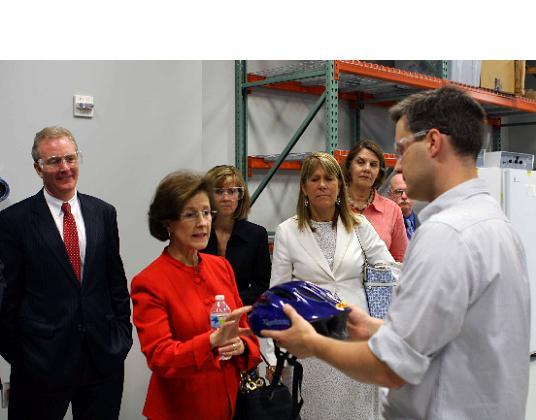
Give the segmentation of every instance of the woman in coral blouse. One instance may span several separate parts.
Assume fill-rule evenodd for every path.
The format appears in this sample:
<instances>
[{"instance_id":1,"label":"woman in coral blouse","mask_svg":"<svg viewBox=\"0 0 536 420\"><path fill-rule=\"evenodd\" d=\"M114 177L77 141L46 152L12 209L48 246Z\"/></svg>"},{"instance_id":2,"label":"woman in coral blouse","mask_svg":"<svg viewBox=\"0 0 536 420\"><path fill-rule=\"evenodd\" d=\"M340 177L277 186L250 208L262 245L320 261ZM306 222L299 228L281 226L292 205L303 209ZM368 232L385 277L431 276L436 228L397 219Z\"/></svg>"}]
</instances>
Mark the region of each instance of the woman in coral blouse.
<instances>
[{"instance_id":1,"label":"woman in coral blouse","mask_svg":"<svg viewBox=\"0 0 536 420\"><path fill-rule=\"evenodd\" d=\"M396 261L402 262L408 242L405 229L402 213L398 205L391 200L380 195L377 190L381 185L385 176L385 163L383 151L377 143L371 140L362 140L351 150L344 164L345 176L348 187L348 192L350 200L350 208L356 213L364 215L372 225L389 250Z\"/></svg>"},{"instance_id":2,"label":"woman in coral blouse","mask_svg":"<svg viewBox=\"0 0 536 420\"><path fill-rule=\"evenodd\" d=\"M229 263L222 257L199 253L207 244L211 228L213 201L209 185L199 176L186 172L174 172L165 177L159 185L149 211L149 228L153 237L170 243L159 257L137 275L132 280L133 320L138 332L141 348L152 372L143 414L152 420L169 419L194 419L229 420L233 418L240 379L240 371L252 370L260 361L258 342L256 338L244 335L247 323L243 315L249 308L242 305L235 283L233 271ZM225 300L233 311L221 328L211 331L209 319L210 310L216 295L225 295Z\"/></svg>"}]
</instances>

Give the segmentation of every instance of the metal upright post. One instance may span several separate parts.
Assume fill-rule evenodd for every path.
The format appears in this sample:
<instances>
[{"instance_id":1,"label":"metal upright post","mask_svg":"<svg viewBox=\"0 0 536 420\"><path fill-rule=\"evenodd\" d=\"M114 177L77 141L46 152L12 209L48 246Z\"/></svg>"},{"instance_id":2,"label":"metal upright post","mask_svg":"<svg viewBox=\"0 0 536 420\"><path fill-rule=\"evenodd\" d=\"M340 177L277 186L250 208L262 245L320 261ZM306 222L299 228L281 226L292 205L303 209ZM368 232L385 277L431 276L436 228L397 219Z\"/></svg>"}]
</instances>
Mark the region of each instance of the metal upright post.
<instances>
[{"instance_id":1,"label":"metal upright post","mask_svg":"<svg viewBox=\"0 0 536 420\"><path fill-rule=\"evenodd\" d=\"M350 142L351 140L350 146L351 148L357 144L360 138L360 132L361 128L360 123L360 112L359 103L355 102L351 104L351 137Z\"/></svg>"},{"instance_id":2,"label":"metal upright post","mask_svg":"<svg viewBox=\"0 0 536 420\"><path fill-rule=\"evenodd\" d=\"M448 79L448 61L446 60L442 60L442 78L444 79Z\"/></svg>"},{"instance_id":3,"label":"metal upright post","mask_svg":"<svg viewBox=\"0 0 536 420\"><path fill-rule=\"evenodd\" d=\"M335 70L336 63L332 60L328 60L326 63L326 95L325 124L326 146L326 151L332 155L338 144L338 77L336 78Z\"/></svg>"},{"instance_id":4,"label":"metal upright post","mask_svg":"<svg viewBox=\"0 0 536 420\"><path fill-rule=\"evenodd\" d=\"M500 151L502 150L501 139L501 126L499 125L493 125L492 128L492 134L491 132L492 140L492 151Z\"/></svg>"},{"instance_id":5,"label":"metal upright post","mask_svg":"<svg viewBox=\"0 0 536 420\"><path fill-rule=\"evenodd\" d=\"M242 86L246 81L247 72L246 71L246 60L236 60L235 63L235 165L242 174L245 180L247 177L248 171L247 162L247 90Z\"/></svg>"}]
</instances>

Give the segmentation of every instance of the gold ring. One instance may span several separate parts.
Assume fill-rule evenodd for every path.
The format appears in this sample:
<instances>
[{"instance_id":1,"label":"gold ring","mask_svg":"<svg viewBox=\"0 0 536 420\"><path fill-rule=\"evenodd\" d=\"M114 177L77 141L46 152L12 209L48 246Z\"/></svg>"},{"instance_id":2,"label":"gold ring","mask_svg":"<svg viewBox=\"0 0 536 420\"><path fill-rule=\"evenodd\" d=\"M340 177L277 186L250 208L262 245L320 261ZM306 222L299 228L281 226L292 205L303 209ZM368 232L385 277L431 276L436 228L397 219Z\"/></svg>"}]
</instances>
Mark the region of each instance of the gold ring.
<instances>
[{"instance_id":1,"label":"gold ring","mask_svg":"<svg viewBox=\"0 0 536 420\"><path fill-rule=\"evenodd\" d=\"M236 350L236 343L233 343L232 347L233 345L233 351Z\"/></svg>"}]
</instances>

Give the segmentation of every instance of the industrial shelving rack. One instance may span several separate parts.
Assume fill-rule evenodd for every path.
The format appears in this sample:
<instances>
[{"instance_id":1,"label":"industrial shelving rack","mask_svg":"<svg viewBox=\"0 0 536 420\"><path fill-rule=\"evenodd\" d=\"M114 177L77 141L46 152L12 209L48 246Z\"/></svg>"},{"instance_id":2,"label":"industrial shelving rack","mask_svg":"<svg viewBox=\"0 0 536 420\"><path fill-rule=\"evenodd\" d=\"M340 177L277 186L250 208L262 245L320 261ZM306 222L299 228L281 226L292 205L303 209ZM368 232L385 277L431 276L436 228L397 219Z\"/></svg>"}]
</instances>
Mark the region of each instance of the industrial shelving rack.
<instances>
[{"instance_id":1,"label":"industrial shelving rack","mask_svg":"<svg viewBox=\"0 0 536 420\"><path fill-rule=\"evenodd\" d=\"M447 84L456 86L465 91L482 104L488 115L488 119L493 129L493 150L501 150L500 131L502 117L522 113L536 113L536 101L531 99L458 83L448 80L446 61L442 67L442 77L431 76L358 60L330 60L326 61L308 61L257 73L247 73L245 61L235 61L235 164L246 178L252 168L269 168L268 172L252 196L252 204L256 200L320 109L325 103L325 150L337 156L339 100L348 100L353 111L351 136L352 144L359 139L360 119L360 109L369 104L388 106L413 93L424 90L438 88ZM272 162L263 162L257 158L247 158L247 94L258 88L265 88L304 93L319 96L308 114L277 159ZM300 163L286 161L283 167L298 168Z\"/></svg>"}]
</instances>

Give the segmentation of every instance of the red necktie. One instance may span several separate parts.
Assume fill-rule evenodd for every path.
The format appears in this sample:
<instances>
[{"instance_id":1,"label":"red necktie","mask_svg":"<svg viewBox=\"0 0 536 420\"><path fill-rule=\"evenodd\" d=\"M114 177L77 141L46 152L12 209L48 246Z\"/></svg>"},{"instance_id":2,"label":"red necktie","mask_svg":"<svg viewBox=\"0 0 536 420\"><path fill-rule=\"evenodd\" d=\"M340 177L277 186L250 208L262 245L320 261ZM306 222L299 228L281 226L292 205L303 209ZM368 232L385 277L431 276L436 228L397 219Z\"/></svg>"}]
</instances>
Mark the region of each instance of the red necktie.
<instances>
[{"instance_id":1,"label":"red necktie","mask_svg":"<svg viewBox=\"0 0 536 420\"><path fill-rule=\"evenodd\" d=\"M81 265L79 243L78 234L75 219L71 212L70 203L62 203L62 210L64 214L63 223L63 234L66 250L77 278L80 282L80 273Z\"/></svg>"}]
</instances>

